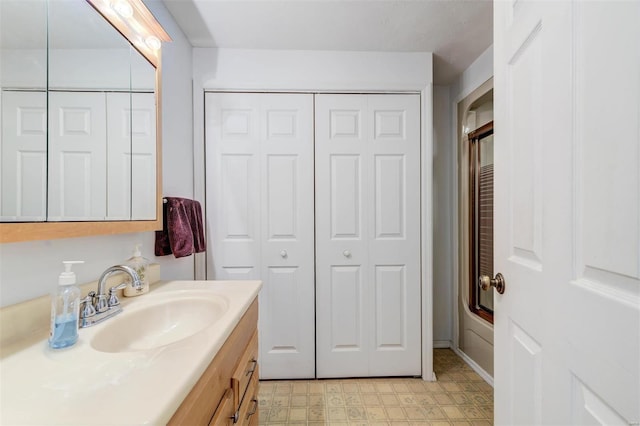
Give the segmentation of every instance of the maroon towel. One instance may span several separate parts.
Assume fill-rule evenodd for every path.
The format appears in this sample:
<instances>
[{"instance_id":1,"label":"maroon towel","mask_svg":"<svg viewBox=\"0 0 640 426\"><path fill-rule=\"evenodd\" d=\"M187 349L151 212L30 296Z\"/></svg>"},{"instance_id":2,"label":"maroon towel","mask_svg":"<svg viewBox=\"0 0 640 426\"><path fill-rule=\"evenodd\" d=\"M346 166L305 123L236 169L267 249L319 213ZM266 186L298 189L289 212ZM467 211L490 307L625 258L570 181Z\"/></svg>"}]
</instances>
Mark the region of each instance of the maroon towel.
<instances>
[{"instance_id":1,"label":"maroon towel","mask_svg":"<svg viewBox=\"0 0 640 426\"><path fill-rule=\"evenodd\" d=\"M155 252L156 256L163 256L173 253L176 258L188 256L194 253L204 252L206 249L206 241L204 236L204 232L201 207L198 201L183 198L173 197L166 197L167 202L164 204L163 231L156 231Z\"/></svg>"}]
</instances>

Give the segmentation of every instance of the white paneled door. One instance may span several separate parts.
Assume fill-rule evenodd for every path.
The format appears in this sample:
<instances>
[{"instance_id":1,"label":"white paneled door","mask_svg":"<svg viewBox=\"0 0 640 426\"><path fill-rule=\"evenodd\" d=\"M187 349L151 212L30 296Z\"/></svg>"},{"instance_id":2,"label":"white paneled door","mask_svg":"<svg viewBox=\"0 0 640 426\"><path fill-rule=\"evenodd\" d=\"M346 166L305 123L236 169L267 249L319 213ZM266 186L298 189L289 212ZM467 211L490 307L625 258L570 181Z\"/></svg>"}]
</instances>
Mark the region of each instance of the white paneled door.
<instances>
[{"instance_id":1,"label":"white paneled door","mask_svg":"<svg viewBox=\"0 0 640 426\"><path fill-rule=\"evenodd\" d=\"M46 93L35 91L2 91L2 112L1 175L0 219L5 222L14 221L46 221L47 179L47 136Z\"/></svg>"},{"instance_id":2,"label":"white paneled door","mask_svg":"<svg viewBox=\"0 0 640 426\"><path fill-rule=\"evenodd\" d=\"M504 425L543 424L586 424L619 425L640 424L640 107L640 2L522 2L494 2L495 100L495 271L504 274L507 290L495 300L495 423Z\"/></svg>"},{"instance_id":3,"label":"white paneled door","mask_svg":"<svg viewBox=\"0 0 640 426\"><path fill-rule=\"evenodd\" d=\"M298 94L206 93L206 139L207 229L212 248L207 254L207 273L209 279L261 279L259 331L261 374L262 379L289 378L312 378L315 373L314 297L313 146L313 94Z\"/></svg>"},{"instance_id":4,"label":"white paneled door","mask_svg":"<svg viewBox=\"0 0 640 426\"><path fill-rule=\"evenodd\" d=\"M315 160L316 170L316 247L317 377L386 376L417 375L421 374L420 232L420 95L341 95L316 94Z\"/></svg>"},{"instance_id":5,"label":"white paneled door","mask_svg":"<svg viewBox=\"0 0 640 426\"><path fill-rule=\"evenodd\" d=\"M53 221L102 220L106 217L106 166L106 103L104 94L97 92L60 92L50 91L48 95L49 127L48 214L48 219Z\"/></svg>"},{"instance_id":6,"label":"white paneled door","mask_svg":"<svg viewBox=\"0 0 640 426\"><path fill-rule=\"evenodd\" d=\"M156 135L155 98L154 93L124 93L112 92L106 94L107 112L107 153L108 157L107 172L107 220L149 220L155 218L156 176Z\"/></svg>"}]
</instances>

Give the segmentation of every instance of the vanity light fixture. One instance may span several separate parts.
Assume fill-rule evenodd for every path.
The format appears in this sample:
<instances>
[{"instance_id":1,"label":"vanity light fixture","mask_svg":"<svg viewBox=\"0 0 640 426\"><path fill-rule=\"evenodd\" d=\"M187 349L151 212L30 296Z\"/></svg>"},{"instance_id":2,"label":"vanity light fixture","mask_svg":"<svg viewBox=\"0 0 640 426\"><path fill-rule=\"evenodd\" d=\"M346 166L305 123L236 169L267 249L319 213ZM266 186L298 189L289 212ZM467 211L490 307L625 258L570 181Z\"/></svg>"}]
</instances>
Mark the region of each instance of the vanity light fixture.
<instances>
[{"instance_id":1,"label":"vanity light fixture","mask_svg":"<svg viewBox=\"0 0 640 426\"><path fill-rule=\"evenodd\" d=\"M85 0L90 4L108 21L121 33L130 40L133 46L151 63L157 68L159 67L162 42L172 41L171 39L141 0Z\"/></svg>"}]
</instances>

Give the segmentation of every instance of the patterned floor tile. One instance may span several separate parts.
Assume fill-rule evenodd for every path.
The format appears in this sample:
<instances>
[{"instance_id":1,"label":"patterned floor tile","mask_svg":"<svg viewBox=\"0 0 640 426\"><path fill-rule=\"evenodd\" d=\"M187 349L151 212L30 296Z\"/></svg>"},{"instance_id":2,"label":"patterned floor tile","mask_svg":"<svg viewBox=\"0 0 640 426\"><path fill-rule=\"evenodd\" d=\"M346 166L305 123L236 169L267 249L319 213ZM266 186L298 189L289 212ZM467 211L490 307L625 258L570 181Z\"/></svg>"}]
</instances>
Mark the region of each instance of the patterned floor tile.
<instances>
[{"instance_id":1,"label":"patterned floor tile","mask_svg":"<svg viewBox=\"0 0 640 426\"><path fill-rule=\"evenodd\" d=\"M394 425L417 426L421 425L440 426L487 426L493 424L493 388L449 349L436 349L434 353L434 367L438 382L425 382L418 378L373 378L351 379L300 380L266 381L260 382L258 401L260 409L259 425L320 425L343 426Z\"/></svg>"}]
</instances>

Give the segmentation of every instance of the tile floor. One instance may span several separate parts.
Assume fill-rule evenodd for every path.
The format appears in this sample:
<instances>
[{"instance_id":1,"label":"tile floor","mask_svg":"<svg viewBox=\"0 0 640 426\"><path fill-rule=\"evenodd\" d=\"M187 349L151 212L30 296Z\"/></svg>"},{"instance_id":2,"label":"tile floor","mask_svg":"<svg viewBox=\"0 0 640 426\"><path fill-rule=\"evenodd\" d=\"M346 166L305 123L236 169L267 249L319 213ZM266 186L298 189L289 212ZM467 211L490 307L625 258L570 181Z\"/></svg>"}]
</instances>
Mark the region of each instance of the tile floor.
<instances>
[{"instance_id":1,"label":"tile floor","mask_svg":"<svg viewBox=\"0 0 640 426\"><path fill-rule=\"evenodd\" d=\"M450 349L435 349L434 367L438 382L426 382L417 378L330 379L316 380L261 381L259 389L260 424L265 425L391 425L491 425L493 421L493 389Z\"/></svg>"}]
</instances>

